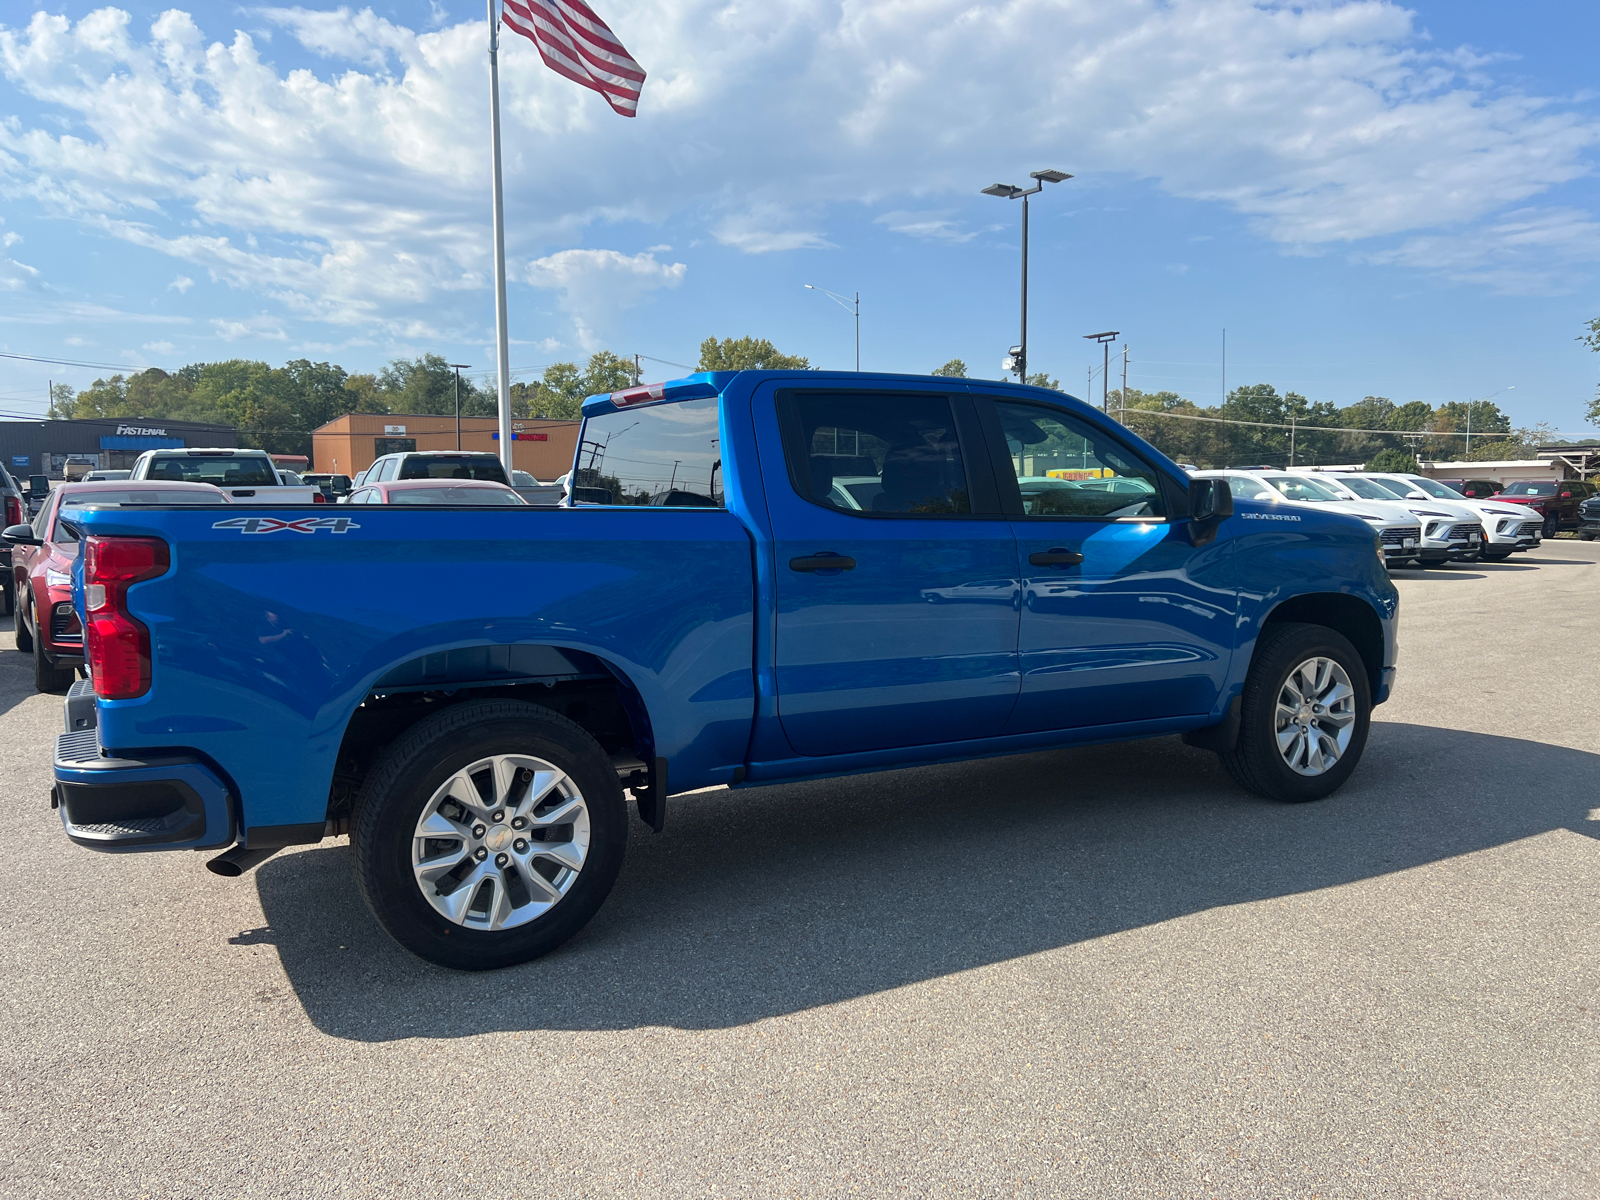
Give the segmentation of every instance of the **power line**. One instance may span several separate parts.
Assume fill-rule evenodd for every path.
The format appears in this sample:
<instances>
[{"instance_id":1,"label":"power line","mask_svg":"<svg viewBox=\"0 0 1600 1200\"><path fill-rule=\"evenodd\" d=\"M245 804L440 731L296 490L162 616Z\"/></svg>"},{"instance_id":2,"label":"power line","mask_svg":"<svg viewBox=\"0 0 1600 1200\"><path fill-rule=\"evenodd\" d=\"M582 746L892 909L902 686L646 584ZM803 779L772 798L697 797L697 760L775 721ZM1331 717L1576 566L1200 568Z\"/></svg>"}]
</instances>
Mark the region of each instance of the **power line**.
<instances>
[{"instance_id":1,"label":"power line","mask_svg":"<svg viewBox=\"0 0 1600 1200\"><path fill-rule=\"evenodd\" d=\"M130 364L113 364L76 360L69 360L0 352L0 358L40 363L96 369L143 371L148 368Z\"/></svg>"},{"instance_id":2,"label":"power line","mask_svg":"<svg viewBox=\"0 0 1600 1200\"><path fill-rule=\"evenodd\" d=\"M1463 431L1376 429L1353 427L1329 427L1312 425L1248 421L1156 410L1131 408L1126 411L1131 415L1146 415L1233 425L1280 429L1293 429L1299 432L1366 433L1390 436L1440 437L1455 436L1469 436ZM1594 431L1549 431L1550 436L1582 436L1594 439ZM1499 440L1510 437L1512 430L1486 434L1479 431L1476 436Z\"/></svg>"}]
</instances>

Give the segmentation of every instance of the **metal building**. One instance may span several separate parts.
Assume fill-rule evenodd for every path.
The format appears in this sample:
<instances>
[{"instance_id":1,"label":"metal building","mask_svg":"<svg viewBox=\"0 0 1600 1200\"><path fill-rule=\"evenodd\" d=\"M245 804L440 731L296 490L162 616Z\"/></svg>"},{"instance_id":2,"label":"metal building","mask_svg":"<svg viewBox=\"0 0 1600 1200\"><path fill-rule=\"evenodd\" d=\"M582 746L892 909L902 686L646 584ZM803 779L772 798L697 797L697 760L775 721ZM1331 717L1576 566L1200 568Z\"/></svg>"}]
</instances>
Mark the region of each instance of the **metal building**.
<instances>
[{"instance_id":1,"label":"metal building","mask_svg":"<svg viewBox=\"0 0 1600 1200\"><path fill-rule=\"evenodd\" d=\"M195 447L237 447L236 426L163 419L143 421L113 418L65 420L0 420L0 461L17 477L39 474L62 479L70 462L74 476L90 469L126 469L141 452L151 449Z\"/></svg>"}]
</instances>

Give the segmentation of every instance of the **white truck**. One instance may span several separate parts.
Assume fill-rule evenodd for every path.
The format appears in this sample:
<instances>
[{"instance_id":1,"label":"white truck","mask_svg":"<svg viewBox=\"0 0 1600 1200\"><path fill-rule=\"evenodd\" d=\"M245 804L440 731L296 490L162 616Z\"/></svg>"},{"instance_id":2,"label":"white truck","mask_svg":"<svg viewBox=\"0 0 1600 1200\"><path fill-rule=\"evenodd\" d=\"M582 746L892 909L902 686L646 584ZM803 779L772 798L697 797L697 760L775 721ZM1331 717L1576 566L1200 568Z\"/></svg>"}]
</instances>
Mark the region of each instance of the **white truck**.
<instances>
[{"instance_id":1,"label":"white truck","mask_svg":"<svg viewBox=\"0 0 1600 1200\"><path fill-rule=\"evenodd\" d=\"M311 485L289 485L266 452L258 449L230 448L151 449L140 455L132 469L130 479L208 483L223 489L232 503L274 505L327 503L327 498L318 487Z\"/></svg>"}]
</instances>

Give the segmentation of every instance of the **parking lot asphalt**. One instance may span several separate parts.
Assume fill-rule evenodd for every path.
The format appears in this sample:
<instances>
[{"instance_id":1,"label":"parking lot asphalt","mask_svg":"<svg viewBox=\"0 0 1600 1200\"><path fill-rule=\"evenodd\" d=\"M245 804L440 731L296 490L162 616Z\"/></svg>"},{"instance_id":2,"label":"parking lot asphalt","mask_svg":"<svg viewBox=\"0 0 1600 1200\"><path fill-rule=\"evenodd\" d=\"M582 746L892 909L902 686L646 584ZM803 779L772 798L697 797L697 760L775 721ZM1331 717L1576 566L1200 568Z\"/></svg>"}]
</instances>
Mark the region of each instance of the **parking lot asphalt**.
<instances>
[{"instance_id":1,"label":"parking lot asphalt","mask_svg":"<svg viewBox=\"0 0 1600 1200\"><path fill-rule=\"evenodd\" d=\"M34 694L25 657L0 651L0 760L10 833L0 883L0 1195L21 1197L598 1196L1593 1197L1600 1194L1600 767L1588 671L1600 633L1600 547L1562 540L1506 563L1400 574L1402 651L1396 696L1378 711L1365 761L1342 793L1312 806L1280 806L1240 795L1208 755L1167 739L674 800L664 835L637 825L615 894L583 935L546 960L494 974L460 975L415 960L388 940L358 901L342 839L282 854L236 881L209 875L200 854L107 857L72 848L45 800L60 699Z\"/></svg>"}]
</instances>

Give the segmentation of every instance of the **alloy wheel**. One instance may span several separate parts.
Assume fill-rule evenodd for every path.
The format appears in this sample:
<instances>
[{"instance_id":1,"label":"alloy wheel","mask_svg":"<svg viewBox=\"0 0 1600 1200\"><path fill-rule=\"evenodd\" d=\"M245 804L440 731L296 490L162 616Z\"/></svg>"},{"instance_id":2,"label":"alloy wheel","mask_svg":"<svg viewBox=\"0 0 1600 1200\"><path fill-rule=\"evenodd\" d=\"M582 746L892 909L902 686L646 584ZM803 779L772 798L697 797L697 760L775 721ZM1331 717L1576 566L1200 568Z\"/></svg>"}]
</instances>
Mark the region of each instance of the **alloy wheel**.
<instances>
[{"instance_id":1,"label":"alloy wheel","mask_svg":"<svg viewBox=\"0 0 1600 1200\"><path fill-rule=\"evenodd\" d=\"M486 932L514 928L543 915L564 898L582 871L590 843L590 819L586 802L573 780L553 763L528 755L496 755L468 764L442 784L422 810L412 840L412 867L419 890L435 911L457 925Z\"/></svg>"},{"instance_id":2,"label":"alloy wheel","mask_svg":"<svg viewBox=\"0 0 1600 1200\"><path fill-rule=\"evenodd\" d=\"M1356 720L1355 692L1345 668L1331 658L1319 656L1305 660L1290 672L1280 688L1276 706L1276 734L1278 749L1285 763L1298 774L1315 777L1334 767L1349 746Z\"/></svg>"}]
</instances>

